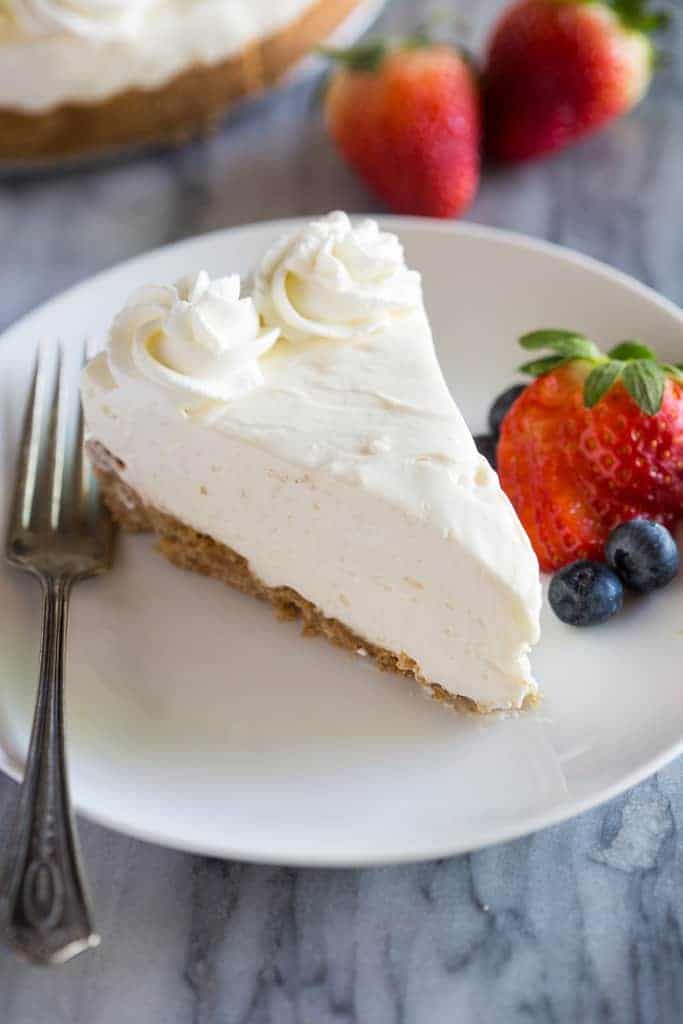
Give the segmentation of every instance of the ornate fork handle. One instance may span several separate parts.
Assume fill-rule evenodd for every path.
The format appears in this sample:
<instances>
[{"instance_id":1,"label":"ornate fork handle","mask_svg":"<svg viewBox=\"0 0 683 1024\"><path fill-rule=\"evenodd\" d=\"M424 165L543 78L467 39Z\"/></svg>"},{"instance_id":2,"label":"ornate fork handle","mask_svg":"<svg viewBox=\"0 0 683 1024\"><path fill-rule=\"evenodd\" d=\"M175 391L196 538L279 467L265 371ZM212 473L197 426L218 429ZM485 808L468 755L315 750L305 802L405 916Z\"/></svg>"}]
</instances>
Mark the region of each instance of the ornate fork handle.
<instances>
[{"instance_id":1,"label":"ornate fork handle","mask_svg":"<svg viewBox=\"0 0 683 1024\"><path fill-rule=\"evenodd\" d=\"M63 698L63 671L71 577L41 576L44 600L38 693L29 749L14 830L8 851L7 872L2 889L7 940L18 951L37 963L59 963L100 942L93 929L89 901L83 878L74 824L69 801L65 756Z\"/></svg>"}]
</instances>

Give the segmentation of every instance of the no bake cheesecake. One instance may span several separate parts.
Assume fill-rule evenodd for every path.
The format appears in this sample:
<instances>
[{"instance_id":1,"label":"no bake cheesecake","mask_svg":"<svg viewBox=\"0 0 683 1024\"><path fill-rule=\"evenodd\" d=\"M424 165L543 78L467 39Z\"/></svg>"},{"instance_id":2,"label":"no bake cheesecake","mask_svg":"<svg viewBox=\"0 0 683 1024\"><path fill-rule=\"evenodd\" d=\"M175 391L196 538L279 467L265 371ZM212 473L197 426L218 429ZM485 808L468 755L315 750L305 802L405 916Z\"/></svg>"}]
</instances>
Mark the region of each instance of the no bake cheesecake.
<instances>
[{"instance_id":1,"label":"no bake cheesecake","mask_svg":"<svg viewBox=\"0 0 683 1024\"><path fill-rule=\"evenodd\" d=\"M235 100L273 84L299 59L322 42L360 2L356 0L103 0L0 0L0 160L14 162L62 159L148 143L175 142L208 131Z\"/></svg>"},{"instance_id":2,"label":"no bake cheesecake","mask_svg":"<svg viewBox=\"0 0 683 1024\"><path fill-rule=\"evenodd\" d=\"M176 564L212 575L270 602L286 616L302 615L306 627L415 679L438 700L483 711L520 707L533 701L537 691L528 656L539 635L540 586L538 564L525 533L492 468L479 453L442 377L422 299L420 275L406 266L399 239L368 219L354 225L344 213L335 213L305 225L277 242L254 270L252 294L241 297L238 275L211 280L205 272L193 273L173 285L145 286L133 295L111 326L107 346L84 370L82 393L91 454L107 500L124 528L155 530L162 550Z\"/></svg>"}]
</instances>

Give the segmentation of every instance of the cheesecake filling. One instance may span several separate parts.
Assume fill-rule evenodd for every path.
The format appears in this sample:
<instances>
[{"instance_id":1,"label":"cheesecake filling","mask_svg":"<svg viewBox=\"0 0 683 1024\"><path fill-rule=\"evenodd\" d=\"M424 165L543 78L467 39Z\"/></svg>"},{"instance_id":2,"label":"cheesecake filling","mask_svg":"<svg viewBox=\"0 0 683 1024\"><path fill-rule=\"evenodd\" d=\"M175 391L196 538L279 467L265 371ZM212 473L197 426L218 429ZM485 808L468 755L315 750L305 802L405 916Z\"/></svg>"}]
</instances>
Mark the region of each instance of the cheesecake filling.
<instances>
[{"instance_id":1,"label":"cheesecake filling","mask_svg":"<svg viewBox=\"0 0 683 1024\"><path fill-rule=\"evenodd\" d=\"M15 16L17 25L29 36L49 36L61 32L85 38L104 39L133 35L140 31L147 10L154 6L154 0L9 0L5 5Z\"/></svg>"},{"instance_id":2,"label":"cheesecake filling","mask_svg":"<svg viewBox=\"0 0 683 1024\"><path fill-rule=\"evenodd\" d=\"M113 324L107 348L87 366L83 380L83 397L88 433L124 463L123 479L146 504L170 515L241 554L266 586L289 586L370 643L413 659L426 681L474 701L483 709L519 707L536 688L527 657L539 634L540 585L537 562L527 538L492 469L478 452L442 378L421 300L419 275L405 268L399 241L365 222L354 227L345 215L333 214L276 244L256 271L253 298L258 327L248 312L204 319L213 327L177 333L173 309L191 293L181 284L160 303L145 302L157 292L138 294ZM212 366L224 368L225 352L241 352L258 373L244 392L196 397ZM149 337L162 366L191 380L181 384L135 356ZM145 304L155 310L146 321ZM212 285L202 278L205 296Z\"/></svg>"}]
</instances>

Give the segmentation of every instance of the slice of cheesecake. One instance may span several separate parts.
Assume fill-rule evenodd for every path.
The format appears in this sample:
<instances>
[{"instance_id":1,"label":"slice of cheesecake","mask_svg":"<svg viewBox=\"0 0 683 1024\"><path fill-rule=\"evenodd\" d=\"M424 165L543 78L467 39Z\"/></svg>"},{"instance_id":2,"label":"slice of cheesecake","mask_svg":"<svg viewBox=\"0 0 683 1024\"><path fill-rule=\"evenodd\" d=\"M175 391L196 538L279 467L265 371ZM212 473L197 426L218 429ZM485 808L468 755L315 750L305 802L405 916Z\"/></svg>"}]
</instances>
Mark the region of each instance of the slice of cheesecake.
<instances>
[{"instance_id":1,"label":"slice of cheesecake","mask_svg":"<svg viewBox=\"0 0 683 1024\"><path fill-rule=\"evenodd\" d=\"M176 564L211 575L271 602L284 615L302 614L306 628L417 680L436 698L485 711L520 707L536 696L528 655L539 634L540 583L537 563L527 538L492 469L480 455L441 375L423 305L419 274L406 268L399 240L366 220L353 227L344 213L334 213L277 242L255 271L253 297L240 299L238 276L211 281L203 271L168 287L147 287L135 294L112 324L107 349L85 367L82 390L90 450L108 502L124 528L156 530L162 551Z\"/></svg>"}]
</instances>

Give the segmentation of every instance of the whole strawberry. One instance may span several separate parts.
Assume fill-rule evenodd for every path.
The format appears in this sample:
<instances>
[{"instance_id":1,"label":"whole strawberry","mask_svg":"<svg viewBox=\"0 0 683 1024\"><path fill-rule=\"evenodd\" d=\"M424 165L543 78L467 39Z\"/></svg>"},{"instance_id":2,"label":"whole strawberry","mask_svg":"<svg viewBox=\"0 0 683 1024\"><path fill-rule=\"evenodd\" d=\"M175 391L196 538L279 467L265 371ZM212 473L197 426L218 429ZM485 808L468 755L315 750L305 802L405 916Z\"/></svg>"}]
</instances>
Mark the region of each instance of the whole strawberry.
<instances>
[{"instance_id":1,"label":"whole strawberry","mask_svg":"<svg viewBox=\"0 0 683 1024\"><path fill-rule=\"evenodd\" d=\"M543 570L552 571L578 559L602 559L608 534L620 523L642 516L672 527L683 517L683 372L679 367L658 362L650 349L636 341L622 342L603 357L592 341L572 331L548 330L529 334L520 340L527 349L550 347L555 354L528 363L522 369L538 378L522 393L503 420L496 459L501 482L529 536Z\"/></svg>"},{"instance_id":2,"label":"whole strawberry","mask_svg":"<svg viewBox=\"0 0 683 1024\"><path fill-rule=\"evenodd\" d=\"M485 74L485 117L487 149L493 158L503 161L517 161L552 153L630 110L645 95L651 80L656 55L649 34L667 24L666 13L651 11L647 0L523 0L505 11L490 37Z\"/></svg>"},{"instance_id":3,"label":"whole strawberry","mask_svg":"<svg viewBox=\"0 0 683 1024\"><path fill-rule=\"evenodd\" d=\"M325 97L325 113L327 128L346 160L393 210L404 213L450 218L462 212L472 202L478 186L480 157L480 121L478 85L472 68L458 51L448 46L415 41L389 46L382 42L366 44L347 51L335 51L330 54L340 65L331 77Z\"/></svg>"}]
</instances>

